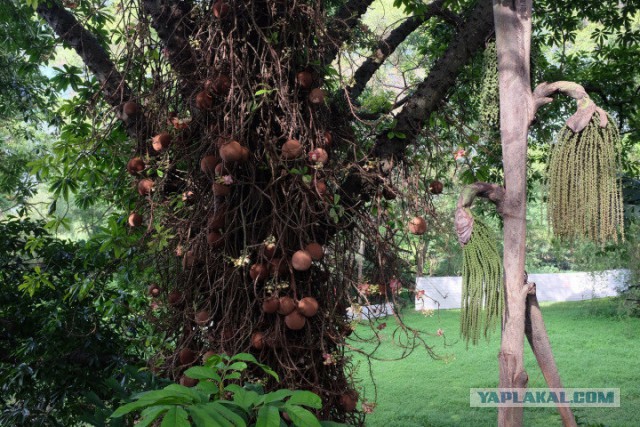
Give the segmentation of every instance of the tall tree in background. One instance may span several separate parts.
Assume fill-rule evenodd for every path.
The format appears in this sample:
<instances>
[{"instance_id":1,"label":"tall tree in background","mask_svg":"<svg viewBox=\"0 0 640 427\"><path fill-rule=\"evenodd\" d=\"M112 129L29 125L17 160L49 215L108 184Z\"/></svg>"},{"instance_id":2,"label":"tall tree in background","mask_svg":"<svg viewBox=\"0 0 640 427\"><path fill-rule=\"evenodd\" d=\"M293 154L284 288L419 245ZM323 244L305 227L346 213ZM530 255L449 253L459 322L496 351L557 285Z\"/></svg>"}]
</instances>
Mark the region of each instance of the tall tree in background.
<instances>
[{"instance_id":1,"label":"tall tree in background","mask_svg":"<svg viewBox=\"0 0 640 427\"><path fill-rule=\"evenodd\" d=\"M129 156L127 167L133 178L131 194L122 198L132 212L128 223L157 251L150 260L158 287L150 290L164 307L156 322L176 341L172 353L158 354L149 364L178 380L184 368L198 362L206 351L236 353L250 349L265 363L276 369L287 387L310 389L323 397L324 409L320 417L359 423L355 394L344 355L344 339L350 332L346 309L355 281L352 255L357 243L354 232L359 226L381 255L390 250L388 240L376 230L383 217L371 218L366 204L379 199L385 172L401 159L404 148L415 140L429 116L455 81L455 76L483 45L492 28L490 4L481 2L461 19L443 10L439 1L422 11L413 28L432 16L444 16L455 28L453 41L397 117L394 139L382 132L372 151L362 147L351 129L348 105L357 94L330 93L329 66L372 1L343 1L329 8L324 2L220 1L215 3L156 0L116 3L121 21L110 37L117 48L109 50L104 31L90 31L100 27L100 4L48 1L38 3L37 11L66 45L75 49L96 79L84 120L94 120L93 133L101 130ZM367 63L355 79L356 87L366 84L385 56L375 64ZM387 283L393 274L384 256L378 256L377 281ZM128 140L113 135L121 125L109 122L108 109L119 118ZM413 29L405 29L386 50L388 55Z\"/></svg>"},{"instance_id":2,"label":"tall tree in background","mask_svg":"<svg viewBox=\"0 0 640 427\"><path fill-rule=\"evenodd\" d=\"M168 333L174 349L151 359L150 365L178 381L183 371L207 351L240 352L251 348L261 361L275 367L287 386L311 389L322 396L325 407L321 417L358 422L361 416L353 412L356 399L344 354L344 338L351 332L345 311L356 284L353 258L360 235L375 244L376 281L386 284L393 274L387 254L393 251L383 197L391 197L388 174L402 163L407 147L421 143L432 149L434 144L424 138L423 129L453 91L458 76L492 34L494 26L490 2L482 0L459 10L438 0L426 5L408 0L405 5L412 16L388 34L357 69L346 88L337 87L336 70L331 67L344 43L350 42L361 27L359 22L372 1L360 0L327 2L146 0L114 2L117 20L112 19L103 1L30 1L63 44L76 50L93 77L85 80L77 67L63 66L51 81L62 89L72 86L80 99L64 102L61 109L68 117L55 148L62 162L51 189L62 198L75 191L82 205L99 196L131 214L129 236L121 236L114 221L108 243L138 237L144 249L114 250L114 258L145 255L140 270L158 299L152 321ZM438 20L445 29L440 48L428 49L430 68L424 79L390 110L403 106L393 117L393 124L369 138L360 138L357 103L367 84L400 43L429 20ZM521 187L514 184L508 211L514 226L522 221ZM522 285L523 265L506 266L508 282ZM524 229L513 246L524 248ZM133 178L124 177L125 164ZM37 161L33 162L45 173L47 169Z\"/></svg>"}]
</instances>

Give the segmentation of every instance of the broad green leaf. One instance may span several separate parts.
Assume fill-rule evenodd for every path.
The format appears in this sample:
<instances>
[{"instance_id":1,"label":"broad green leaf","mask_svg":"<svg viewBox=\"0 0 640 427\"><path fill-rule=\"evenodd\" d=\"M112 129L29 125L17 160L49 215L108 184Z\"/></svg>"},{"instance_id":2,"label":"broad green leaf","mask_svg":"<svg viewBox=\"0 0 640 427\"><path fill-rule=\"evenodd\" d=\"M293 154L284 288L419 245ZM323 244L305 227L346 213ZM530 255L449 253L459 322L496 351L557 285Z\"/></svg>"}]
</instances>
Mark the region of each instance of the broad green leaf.
<instances>
[{"instance_id":1,"label":"broad green leaf","mask_svg":"<svg viewBox=\"0 0 640 427\"><path fill-rule=\"evenodd\" d=\"M276 391L265 394L260 400L265 403L269 403L273 402L282 401L286 398L293 395L295 391L287 389L281 389Z\"/></svg>"},{"instance_id":2,"label":"broad green leaf","mask_svg":"<svg viewBox=\"0 0 640 427\"><path fill-rule=\"evenodd\" d=\"M205 405L206 408L211 409L217 412L236 427L246 427L246 419L245 419L231 409L222 404L221 405L221 401L217 401ZM239 408L237 405L231 408Z\"/></svg>"},{"instance_id":3,"label":"broad green leaf","mask_svg":"<svg viewBox=\"0 0 640 427\"><path fill-rule=\"evenodd\" d=\"M198 390L210 396L211 395L218 394L220 390L218 384L212 382L206 381L201 381L194 387Z\"/></svg>"},{"instance_id":4,"label":"broad green leaf","mask_svg":"<svg viewBox=\"0 0 640 427\"><path fill-rule=\"evenodd\" d=\"M235 362L228 366L227 369L228 370L242 371L246 369L247 369L248 366L247 363L243 362Z\"/></svg>"},{"instance_id":5,"label":"broad green leaf","mask_svg":"<svg viewBox=\"0 0 640 427\"><path fill-rule=\"evenodd\" d=\"M256 427L279 427L281 419L280 414L278 408L268 405L264 405L258 412L258 416L256 424Z\"/></svg>"},{"instance_id":6,"label":"broad green leaf","mask_svg":"<svg viewBox=\"0 0 640 427\"><path fill-rule=\"evenodd\" d=\"M160 427L188 427L192 424L188 421L188 413L181 407L176 406L172 408L165 414ZM138 427L138 425L135 426Z\"/></svg>"},{"instance_id":7,"label":"broad green leaf","mask_svg":"<svg viewBox=\"0 0 640 427\"><path fill-rule=\"evenodd\" d=\"M220 415L218 412L208 409L202 405L197 405L195 406L188 406L187 409L194 422L196 427L234 427L233 424Z\"/></svg>"},{"instance_id":8,"label":"broad green leaf","mask_svg":"<svg viewBox=\"0 0 640 427\"><path fill-rule=\"evenodd\" d=\"M304 427L321 427L320 423L315 415L309 411L299 406L295 405L291 405L287 404L283 409L289 416L293 422L295 426Z\"/></svg>"},{"instance_id":9,"label":"broad green leaf","mask_svg":"<svg viewBox=\"0 0 640 427\"><path fill-rule=\"evenodd\" d=\"M322 407L322 401L320 397L309 391L299 390L294 392L294 393L291 397L287 402L287 404L291 404L302 405L318 409Z\"/></svg>"},{"instance_id":10,"label":"broad green leaf","mask_svg":"<svg viewBox=\"0 0 640 427\"><path fill-rule=\"evenodd\" d=\"M166 405L162 406L156 406L150 407L142 411L140 421L136 425L136 427L147 427L151 425L161 414L171 409L171 406Z\"/></svg>"},{"instance_id":11,"label":"broad green leaf","mask_svg":"<svg viewBox=\"0 0 640 427\"><path fill-rule=\"evenodd\" d=\"M235 361L239 361L252 362L256 364L260 363L256 359L253 355L246 353L239 353L233 356L232 356L230 360Z\"/></svg>"},{"instance_id":12,"label":"broad green leaf","mask_svg":"<svg viewBox=\"0 0 640 427\"><path fill-rule=\"evenodd\" d=\"M186 370L184 373L187 376L194 379L213 379L220 382L220 377L215 370L209 367L199 366L195 366L197 367L192 367Z\"/></svg>"}]
</instances>

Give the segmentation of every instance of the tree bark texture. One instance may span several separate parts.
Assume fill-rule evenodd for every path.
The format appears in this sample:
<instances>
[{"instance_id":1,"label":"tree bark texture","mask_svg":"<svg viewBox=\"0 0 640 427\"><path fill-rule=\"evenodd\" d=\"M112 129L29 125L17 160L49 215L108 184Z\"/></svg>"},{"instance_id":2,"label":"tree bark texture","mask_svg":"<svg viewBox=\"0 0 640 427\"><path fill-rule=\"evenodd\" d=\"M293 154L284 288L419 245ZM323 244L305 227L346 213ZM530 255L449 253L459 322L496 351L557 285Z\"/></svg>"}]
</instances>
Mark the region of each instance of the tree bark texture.
<instances>
[{"instance_id":1,"label":"tree bark texture","mask_svg":"<svg viewBox=\"0 0 640 427\"><path fill-rule=\"evenodd\" d=\"M505 193L502 206L504 225L505 311L502 328L502 341L499 355L500 369L499 388L526 388L528 379L523 360L525 305L528 290L523 281L525 260L526 230L526 195L527 135L533 108L530 80L531 0L514 0L508 1L494 0L493 5L498 56L500 104L500 125L505 183ZM500 407L498 413L498 425L502 427L523 425L523 408Z\"/></svg>"}]
</instances>

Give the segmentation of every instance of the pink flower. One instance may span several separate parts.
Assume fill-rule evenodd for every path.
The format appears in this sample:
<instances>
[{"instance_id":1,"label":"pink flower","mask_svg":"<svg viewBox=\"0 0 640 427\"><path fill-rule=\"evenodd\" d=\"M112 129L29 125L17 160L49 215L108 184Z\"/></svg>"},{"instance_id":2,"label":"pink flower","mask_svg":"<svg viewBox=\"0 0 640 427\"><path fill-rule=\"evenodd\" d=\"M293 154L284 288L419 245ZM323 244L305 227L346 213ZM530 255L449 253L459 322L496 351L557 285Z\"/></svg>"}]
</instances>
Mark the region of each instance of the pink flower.
<instances>
[{"instance_id":1,"label":"pink flower","mask_svg":"<svg viewBox=\"0 0 640 427\"><path fill-rule=\"evenodd\" d=\"M443 330L439 328L437 331L437 336L443 336L444 332Z\"/></svg>"},{"instance_id":2,"label":"pink flower","mask_svg":"<svg viewBox=\"0 0 640 427\"><path fill-rule=\"evenodd\" d=\"M376 405L375 403L366 402L366 401L362 403L362 411L367 414L373 413Z\"/></svg>"},{"instance_id":3,"label":"pink flower","mask_svg":"<svg viewBox=\"0 0 640 427\"><path fill-rule=\"evenodd\" d=\"M230 175L226 175L221 178L223 178L223 182L225 185L229 185L233 184L233 177Z\"/></svg>"},{"instance_id":4,"label":"pink flower","mask_svg":"<svg viewBox=\"0 0 640 427\"><path fill-rule=\"evenodd\" d=\"M454 155L454 159L457 160L462 158L465 157L466 153L466 150L462 149L458 149Z\"/></svg>"},{"instance_id":5,"label":"pink flower","mask_svg":"<svg viewBox=\"0 0 640 427\"><path fill-rule=\"evenodd\" d=\"M424 297L426 293L425 290L418 290L416 293L416 298L422 298Z\"/></svg>"}]
</instances>

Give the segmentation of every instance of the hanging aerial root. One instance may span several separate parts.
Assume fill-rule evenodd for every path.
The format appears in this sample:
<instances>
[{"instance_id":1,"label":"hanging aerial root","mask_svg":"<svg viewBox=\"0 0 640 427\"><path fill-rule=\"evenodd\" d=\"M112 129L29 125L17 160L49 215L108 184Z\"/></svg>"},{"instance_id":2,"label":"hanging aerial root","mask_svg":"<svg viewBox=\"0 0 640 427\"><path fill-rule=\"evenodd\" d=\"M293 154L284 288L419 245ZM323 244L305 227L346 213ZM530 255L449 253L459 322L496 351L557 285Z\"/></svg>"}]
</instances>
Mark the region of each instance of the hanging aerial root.
<instances>
[{"instance_id":1,"label":"hanging aerial root","mask_svg":"<svg viewBox=\"0 0 640 427\"><path fill-rule=\"evenodd\" d=\"M553 231L556 236L566 239L586 238L601 244L610 241L624 240L623 221L623 207L620 183L616 175L616 168L619 154L620 142L619 132L611 118L603 114L593 114L589 122L582 130L575 132L566 126L559 132L556 143L552 150L548 168L549 198L548 215Z\"/></svg>"},{"instance_id":2,"label":"hanging aerial root","mask_svg":"<svg viewBox=\"0 0 640 427\"><path fill-rule=\"evenodd\" d=\"M501 258L496 246L496 240L492 232L486 224L476 218L473 222L473 228L470 240L463 247L462 295L461 318L461 334L467 342L471 341L475 345L478 341L481 329L486 338L490 332L499 322L503 312L503 297L502 282L503 272Z\"/></svg>"}]
</instances>

